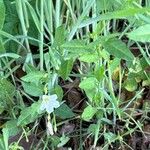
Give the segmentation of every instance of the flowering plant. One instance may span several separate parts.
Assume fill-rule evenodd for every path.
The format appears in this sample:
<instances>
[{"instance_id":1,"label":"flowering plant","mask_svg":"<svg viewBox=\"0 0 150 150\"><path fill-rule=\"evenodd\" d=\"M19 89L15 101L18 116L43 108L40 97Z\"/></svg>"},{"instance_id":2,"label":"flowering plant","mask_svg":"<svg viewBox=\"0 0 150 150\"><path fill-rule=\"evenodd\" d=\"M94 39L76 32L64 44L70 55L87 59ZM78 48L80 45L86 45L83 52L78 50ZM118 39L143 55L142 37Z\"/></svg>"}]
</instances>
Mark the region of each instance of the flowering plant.
<instances>
[{"instance_id":1,"label":"flowering plant","mask_svg":"<svg viewBox=\"0 0 150 150\"><path fill-rule=\"evenodd\" d=\"M54 95L43 95L42 97L42 101L41 105L40 110L42 110L42 111L46 109L46 112L50 114L51 113L55 110L54 109L59 107L60 105L61 104L57 101L57 97L58 98L56 94L52 94Z\"/></svg>"}]
</instances>

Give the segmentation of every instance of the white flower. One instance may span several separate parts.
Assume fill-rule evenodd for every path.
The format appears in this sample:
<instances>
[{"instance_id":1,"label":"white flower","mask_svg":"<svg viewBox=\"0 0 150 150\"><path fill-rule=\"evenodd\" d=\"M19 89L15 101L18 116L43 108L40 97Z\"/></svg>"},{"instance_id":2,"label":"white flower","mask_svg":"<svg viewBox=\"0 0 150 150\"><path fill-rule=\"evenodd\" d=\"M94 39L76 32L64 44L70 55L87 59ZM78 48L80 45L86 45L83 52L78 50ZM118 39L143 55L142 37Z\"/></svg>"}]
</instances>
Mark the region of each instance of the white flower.
<instances>
[{"instance_id":1,"label":"white flower","mask_svg":"<svg viewBox=\"0 0 150 150\"><path fill-rule=\"evenodd\" d=\"M52 125L48 120L47 125L47 134L49 135L53 135L54 134Z\"/></svg>"},{"instance_id":2,"label":"white flower","mask_svg":"<svg viewBox=\"0 0 150 150\"><path fill-rule=\"evenodd\" d=\"M52 94L54 95L44 95L42 96L42 100L43 100L41 104L40 110L42 110L42 111L46 109L47 113L49 113L49 114L53 112L54 110L54 108L58 108L60 105L61 104L57 101L57 97L58 98L56 94Z\"/></svg>"}]
</instances>

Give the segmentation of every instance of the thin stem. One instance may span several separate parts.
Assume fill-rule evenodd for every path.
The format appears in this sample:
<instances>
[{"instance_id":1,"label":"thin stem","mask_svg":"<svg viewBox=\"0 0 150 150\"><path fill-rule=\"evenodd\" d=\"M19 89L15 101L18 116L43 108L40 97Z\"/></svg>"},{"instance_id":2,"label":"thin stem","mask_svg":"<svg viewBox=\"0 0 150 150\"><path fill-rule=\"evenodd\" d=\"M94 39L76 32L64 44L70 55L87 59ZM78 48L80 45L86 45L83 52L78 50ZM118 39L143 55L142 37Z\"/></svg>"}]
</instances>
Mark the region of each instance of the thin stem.
<instances>
[{"instance_id":1,"label":"thin stem","mask_svg":"<svg viewBox=\"0 0 150 150\"><path fill-rule=\"evenodd\" d=\"M40 27L40 41L42 42L39 43L40 55L40 69L42 72L43 68L44 60L43 49L43 45L44 41L43 43L44 37L43 38L44 30L44 5L43 0L41 0L41 4L40 11L41 12L40 15L40 24L41 22Z\"/></svg>"}]
</instances>

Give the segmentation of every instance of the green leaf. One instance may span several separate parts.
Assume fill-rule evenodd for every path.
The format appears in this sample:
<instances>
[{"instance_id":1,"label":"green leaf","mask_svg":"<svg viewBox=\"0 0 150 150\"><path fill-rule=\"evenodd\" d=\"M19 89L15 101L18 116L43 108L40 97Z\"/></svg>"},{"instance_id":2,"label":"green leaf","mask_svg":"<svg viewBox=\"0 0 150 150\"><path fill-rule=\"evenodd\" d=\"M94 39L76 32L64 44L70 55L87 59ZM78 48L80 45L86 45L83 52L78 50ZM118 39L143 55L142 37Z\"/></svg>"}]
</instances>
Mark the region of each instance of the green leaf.
<instances>
[{"instance_id":1,"label":"green leaf","mask_svg":"<svg viewBox=\"0 0 150 150\"><path fill-rule=\"evenodd\" d=\"M61 138L60 137L60 142L57 146L57 147L61 147L65 145L65 144L71 139L63 134Z\"/></svg>"},{"instance_id":2,"label":"green leaf","mask_svg":"<svg viewBox=\"0 0 150 150\"><path fill-rule=\"evenodd\" d=\"M38 118L40 113L42 113L40 111L41 101L37 101L39 102L34 102L31 106L24 108L21 112L21 114L18 119L17 125L20 126L24 126L34 121Z\"/></svg>"},{"instance_id":3,"label":"green leaf","mask_svg":"<svg viewBox=\"0 0 150 150\"><path fill-rule=\"evenodd\" d=\"M74 61L75 60L71 59L69 60L63 60L61 63L61 65L59 69L58 73L64 80L67 79L72 69Z\"/></svg>"},{"instance_id":4,"label":"green leaf","mask_svg":"<svg viewBox=\"0 0 150 150\"><path fill-rule=\"evenodd\" d=\"M109 68L110 66L110 70L112 74L120 64L120 59L116 58L114 58L111 62Z\"/></svg>"},{"instance_id":5,"label":"green leaf","mask_svg":"<svg viewBox=\"0 0 150 150\"><path fill-rule=\"evenodd\" d=\"M72 111L66 104L63 104L53 112L57 115L55 116L57 116L61 118L62 119L66 119L74 117L75 115Z\"/></svg>"},{"instance_id":6,"label":"green leaf","mask_svg":"<svg viewBox=\"0 0 150 150\"><path fill-rule=\"evenodd\" d=\"M34 25L34 20L31 18L30 17L29 15L29 22L28 35L30 38L33 38L33 41L32 39L29 39L29 43L32 45L37 46L39 45L39 42L35 40L34 39L38 39L38 34L39 36L38 28L37 30L35 23Z\"/></svg>"},{"instance_id":7,"label":"green leaf","mask_svg":"<svg viewBox=\"0 0 150 150\"><path fill-rule=\"evenodd\" d=\"M3 128L2 130L3 134L3 138L5 147L5 150L9 150L8 139L9 141L9 130L7 128Z\"/></svg>"},{"instance_id":8,"label":"green leaf","mask_svg":"<svg viewBox=\"0 0 150 150\"><path fill-rule=\"evenodd\" d=\"M106 133L105 131L104 136L105 140L106 140L110 143L114 142L117 136L117 135L111 132Z\"/></svg>"},{"instance_id":9,"label":"green leaf","mask_svg":"<svg viewBox=\"0 0 150 150\"><path fill-rule=\"evenodd\" d=\"M95 67L94 74L97 80L100 81L104 78L105 74L105 70L104 66L100 66L98 62Z\"/></svg>"},{"instance_id":10,"label":"green leaf","mask_svg":"<svg viewBox=\"0 0 150 150\"><path fill-rule=\"evenodd\" d=\"M150 11L150 7L145 8L147 7L143 8L129 8L121 10L114 11L112 12L108 12L104 14L100 15L97 17L90 19L88 19L84 21L81 23L80 24L79 28L81 28L93 23L104 20L119 19L121 19L132 16L139 14L146 13L144 12Z\"/></svg>"},{"instance_id":11,"label":"green leaf","mask_svg":"<svg viewBox=\"0 0 150 150\"><path fill-rule=\"evenodd\" d=\"M41 79L45 77L46 74L44 72L36 71L34 72L29 72L28 74L21 78L24 82L31 82L36 84L37 85Z\"/></svg>"},{"instance_id":12,"label":"green leaf","mask_svg":"<svg viewBox=\"0 0 150 150\"><path fill-rule=\"evenodd\" d=\"M55 85L54 88L51 89L51 93L56 94L58 96L59 100L62 100L63 96L63 90L61 86L59 85Z\"/></svg>"},{"instance_id":13,"label":"green leaf","mask_svg":"<svg viewBox=\"0 0 150 150\"><path fill-rule=\"evenodd\" d=\"M128 61L133 61L134 57L132 53L131 52L121 40L114 38L112 38L108 40L104 43L104 46L105 50L111 54L112 55L118 58L127 60Z\"/></svg>"},{"instance_id":14,"label":"green leaf","mask_svg":"<svg viewBox=\"0 0 150 150\"><path fill-rule=\"evenodd\" d=\"M90 121L90 118L91 120L96 113L97 111L98 110L90 105L88 106L87 106L84 110L82 114L82 119L86 121Z\"/></svg>"},{"instance_id":15,"label":"green leaf","mask_svg":"<svg viewBox=\"0 0 150 150\"><path fill-rule=\"evenodd\" d=\"M21 127L20 129L17 125L17 120L9 120L11 121L7 121L4 125L4 128L7 128L9 133L9 138L11 136L15 136L17 134L21 131Z\"/></svg>"},{"instance_id":16,"label":"green leaf","mask_svg":"<svg viewBox=\"0 0 150 150\"><path fill-rule=\"evenodd\" d=\"M101 11L105 10L109 9L108 10L112 7L114 2L109 0L96 0L97 12L98 13L102 12Z\"/></svg>"},{"instance_id":17,"label":"green leaf","mask_svg":"<svg viewBox=\"0 0 150 150\"><path fill-rule=\"evenodd\" d=\"M79 86L79 87L85 91L86 93L86 94L91 101L94 96L95 96L96 90L97 79L94 77L90 77L88 78L87 78L82 81L81 82Z\"/></svg>"},{"instance_id":18,"label":"green leaf","mask_svg":"<svg viewBox=\"0 0 150 150\"><path fill-rule=\"evenodd\" d=\"M127 34L129 38L135 41L146 42L150 42L150 24L146 24L146 25L141 26L138 28L134 30Z\"/></svg>"},{"instance_id":19,"label":"green leaf","mask_svg":"<svg viewBox=\"0 0 150 150\"><path fill-rule=\"evenodd\" d=\"M31 72L38 72L38 69L33 66L30 64L25 63L24 65L25 69L25 70L27 73L27 74Z\"/></svg>"},{"instance_id":20,"label":"green leaf","mask_svg":"<svg viewBox=\"0 0 150 150\"><path fill-rule=\"evenodd\" d=\"M31 6L30 3L26 1L26 4L32 17L35 24L39 32L40 32L40 22L36 13L33 7L32 8L32 4Z\"/></svg>"},{"instance_id":21,"label":"green leaf","mask_svg":"<svg viewBox=\"0 0 150 150\"><path fill-rule=\"evenodd\" d=\"M8 106L6 105L11 105L12 103L13 96L15 95L15 88L13 84L7 80L5 79L0 79L0 102L1 106L5 107L4 108Z\"/></svg>"},{"instance_id":22,"label":"green leaf","mask_svg":"<svg viewBox=\"0 0 150 150\"><path fill-rule=\"evenodd\" d=\"M6 53L4 54L0 54L0 58L5 57L10 57L16 59L22 56L19 55L14 53Z\"/></svg>"},{"instance_id":23,"label":"green leaf","mask_svg":"<svg viewBox=\"0 0 150 150\"><path fill-rule=\"evenodd\" d=\"M49 48L49 59L52 66L57 70L59 70L61 63L60 58L61 60L61 56L59 52L54 49L54 50ZM48 54L45 58L47 57L48 59Z\"/></svg>"},{"instance_id":24,"label":"green leaf","mask_svg":"<svg viewBox=\"0 0 150 150\"><path fill-rule=\"evenodd\" d=\"M95 77L91 77L87 78L82 81L81 82L79 86L80 88L85 90L89 90L93 89L96 85L97 81Z\"/></svg>"},{"instance_id":25,"label":"green leaf","mask_svg":"<svg viewBox=\"0 0 150 150\"><path fill-rule=\"evenodd\" d=\"M6 150L4 144L3 136L1 134L0 137L0 149L2 150Z\"/></svg>"},{"instance_id":26,"label":"green leaf","mask_svg":"<svg viewBox=\"0 0 150 150\"><path fill-rule=\"evenodd\" d=\"M90 54L85 54L79 57L79 60L85 62L91 63L92 62L97 62L95 61L99 60L98 54L97 53L94 53Z\"/></svg>"},{"instance_id":27,"label":"green leaf","mask_svg":"<svg viewBox=\"0 0 150 150\"><path fill-rule=\"evenodd\" d=\"M64 44L65 40L65 30L64 26L61 26L56 29L56 30L54 42L53 46L55 47L58 46L62 46L60 45Z\"/></svg>"},{"instance_id":28,"label":"green leaf","mask_svg":"<svg viewBox=\"0 0 150 150\"><path fill-rule=\"evenodd\" d=\"M73 55L74 53L75 57L78 56L85 54L88 54L94 52L93 47L89 45L89 46L85 44L86 43L82 40L80 40L74 39L76 40L69 41L65 43L61 46L63 48Z\"/></svg>"},{"instance_id":29,"label":"green leaf","mask_svg":"<svg viewBox=\"0 0 150 150\"><path fill-rule=\"evenodd\" d=\"M90 124L89 128L88 126L88 131L86 131L90 134L95 135L96 132L99 125L97 124Z\"/></svg>"},{"instance_id":30,"label":"green leaf","mask_svg":"<svg viewBox=\"0 0 150 150\"><path fill-rule=\"evenodd\" d=\"M135 79L136 78L129 78L125 81L124 85L125 89L131 92L135 91L136 90L138 85Z\"/></svg>"},{"instance_id":31,"label":"green leaf","mask_svg":"<svg viewBox=\"0 0 150 150\"><path fill-rule=\"evenodd\" d=\"M0 0L0 29L4 28L3 27L4 22L5 18L5 6L3 0Z\"/></svg>"},{"instance_id":32,"label":"green leaf","mask_svg":"<svg viewBox=\"0 0 150 150\"><path fill-rule=\"evenodd\" d=\"M22 82L22 85L26 93L30 94L31 95L36 97L37 96L41 96L43 93L44 86L40 84L41 85L38 85L34 83Z\"/></svg>"}]
</instances>

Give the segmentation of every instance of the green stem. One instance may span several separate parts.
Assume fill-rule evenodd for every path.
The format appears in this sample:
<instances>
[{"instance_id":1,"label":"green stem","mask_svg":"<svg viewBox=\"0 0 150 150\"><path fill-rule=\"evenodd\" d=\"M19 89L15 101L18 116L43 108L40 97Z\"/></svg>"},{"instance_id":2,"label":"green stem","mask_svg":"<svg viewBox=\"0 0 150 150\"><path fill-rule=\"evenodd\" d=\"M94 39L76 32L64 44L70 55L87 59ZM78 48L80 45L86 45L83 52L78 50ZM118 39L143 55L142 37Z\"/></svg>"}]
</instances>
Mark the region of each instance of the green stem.
<instances>
[{"instance_id":1,"label":"green stem","mask_svg":"<svg viewBox=\"0 0 150 150\"><path fill-rule=\"evenodd\" d=\"M42 72L43 68L44 60L43 49L43 45L44 41L43 43L44 39L43 35L44 33L44 5L43 0L41 0L41 5L40 9L41 7L40 14L40 24L41 22L40 27L40 41L42 42L39 43L40 55L40 69Z\"/></svg>"}]
</instances>

